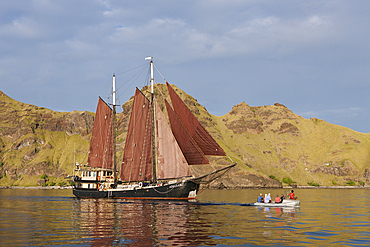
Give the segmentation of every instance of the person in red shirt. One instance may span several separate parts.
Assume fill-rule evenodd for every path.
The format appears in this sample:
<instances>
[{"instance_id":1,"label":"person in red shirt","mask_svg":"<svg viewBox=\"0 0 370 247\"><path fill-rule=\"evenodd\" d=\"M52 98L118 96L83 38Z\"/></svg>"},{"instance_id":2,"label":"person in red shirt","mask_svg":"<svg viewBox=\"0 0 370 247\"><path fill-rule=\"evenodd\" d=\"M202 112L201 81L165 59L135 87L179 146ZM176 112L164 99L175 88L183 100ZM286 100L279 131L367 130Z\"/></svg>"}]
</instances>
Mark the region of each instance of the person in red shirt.
<instances>
[{"instance_id":1,"label":"person in red shirt","mask_svg":"<svg viewBox=\"0 0 370 247\"><path fill-rule=\"evenodd\" d=\"M296 198L293 190L291 190L291 192L289 194L289 198L292 200L296 200L297 198L297 196Z\"/></svg>"},{"instance_id":2,"label":"person in red shirt","mask_svg":"<svg viewBox=\"0 0 370 247\"><path fill-rule=\"evenodd\" d=\"M281 200L278 194L275 199L275 203L281 203Z\"/></svg>"}]
</instances>

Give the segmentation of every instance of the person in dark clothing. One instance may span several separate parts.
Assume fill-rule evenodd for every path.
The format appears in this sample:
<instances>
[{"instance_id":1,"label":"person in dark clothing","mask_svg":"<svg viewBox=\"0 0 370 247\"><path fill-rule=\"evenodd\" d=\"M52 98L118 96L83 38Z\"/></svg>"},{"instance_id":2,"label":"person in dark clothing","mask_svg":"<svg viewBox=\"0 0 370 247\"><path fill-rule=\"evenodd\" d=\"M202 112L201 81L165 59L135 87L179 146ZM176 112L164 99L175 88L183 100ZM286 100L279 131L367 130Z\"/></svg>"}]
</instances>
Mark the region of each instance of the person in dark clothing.
<instances>
[{"instance_id":1,"label":"person in dark clothing","mask_svg":"<svg viewBox=\"0 0 370 247\"><path fill-rule=\"evenodd\" d=\"M281 194L280 199L282 203L285 198L284 194Z\"/></svg>"}]
</instances>

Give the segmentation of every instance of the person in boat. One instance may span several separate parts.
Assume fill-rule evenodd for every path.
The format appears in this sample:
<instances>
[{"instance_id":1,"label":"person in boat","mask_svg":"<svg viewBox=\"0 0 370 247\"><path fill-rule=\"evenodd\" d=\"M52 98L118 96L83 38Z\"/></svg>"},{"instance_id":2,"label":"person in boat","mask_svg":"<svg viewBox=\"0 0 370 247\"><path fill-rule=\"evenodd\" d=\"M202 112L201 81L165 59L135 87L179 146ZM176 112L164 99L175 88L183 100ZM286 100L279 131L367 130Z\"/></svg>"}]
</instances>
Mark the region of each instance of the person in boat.
<instances>
[{"instance_id":1,"label":"person in boat","mask_svg":"<svg viewBox=\"0 0 370 247\"><path fill-rule=\"evenodd\" d=\"M285 198L284 194L281 194L280 200L281 204Z\"/></svg>"},{"instance_id":2,"label":"person in boat","mask_svg":"<svg viewBox=\"0 0 370 247\"><path fill-rule=\"evenodd\" d=\"M296 200L297 198L296 196L295 198L294 190L290 190L292 191L289 193L289 198L292 200Z\"/></svg>"},{"instance_id":3,"label":"person in boat","mask_svg":"<svg viewBox=\"0 0 370 247\"><path fill-rule=\"evenodd\" d=\"M263 197L261 192L258 198L257 202L262 203L264 202L264 198Z\"/></svg>"},{"instance_id":4,"label":"person in boat","mask_svg":"<svg viewBox=\"0 0 370 247\"><path fill-rule=\"evenodd\" d=\"M271 199L270 192L269 194L265 194L265 203L271 203Z\"/></svg>"},{"instance_id":5,"label":"person in boat","mask_svg":"<svg viewBox=\"0 0 370 247\"><path fill-rule=\"evenodd\" d=\"M275 202L276 203L281 203L282 202L280 197L278 196L280 195L276 195Z\"/></svg>"}]
</instances>

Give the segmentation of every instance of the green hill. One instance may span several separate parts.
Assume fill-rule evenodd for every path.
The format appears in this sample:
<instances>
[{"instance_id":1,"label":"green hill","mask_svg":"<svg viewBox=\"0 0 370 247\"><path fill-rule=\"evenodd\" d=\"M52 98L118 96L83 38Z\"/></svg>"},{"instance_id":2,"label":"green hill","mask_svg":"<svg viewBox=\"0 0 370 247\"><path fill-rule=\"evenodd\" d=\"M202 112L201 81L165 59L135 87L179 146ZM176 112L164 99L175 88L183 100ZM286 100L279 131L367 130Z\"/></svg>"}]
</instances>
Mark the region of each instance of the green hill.
<instances>
[{"instance_id":1,"label":"green hill","mask_svg":"<svg viewBox=\"0 0 370 247\"><path fill-rule=\"evenodd\" d=\"M281 104L270 106L249 107L245 102L233 107L232 111L218 119L218 124L222 129L222 138L231 152L237 155L240 161L252 169L275 177L281 181L287 177L299 185L316 184L329 186L332 185L345 185L351 181L355 181L360 184L369 181L369 169L370 157L369 134L364 134L336 125L330 124L322 120L314 118L310 119L305 119L295 114Z\"/></svg>"},{"instance_id":2,"label":"green hill","mask_svg":"<svg viewBox=\"0 0 370 247\"><path fill-rule=\"evenodd\" d=\"M279 182L295 182L299 185L345 185L350 184L363 185L369 183L370 173L370 155L369 134L364 134L314 118L305 119L293 113L285 106L280 104L252 107L243 102L237 105L226 115L219 117L212 115L192 97L174 86L177 92L190 109L224 149L231 160L238 162L238 166L211 186L216 188L261 187L276 187L281 186ZM67 174L72 174L73 162L86 163L91 132L94 120L94 112L58 112L19 102L12 99L0 91L0 186L34 186L44 184L67 184ZM117 116L117 164L121 160L132 100L132 98L122 106L123 112ZM227 158L210 157L213 167L208 165L191 167L196 175L230 163ZM162 84L156 84L155 93L161 108L165 112L163 98L169 98L166 86Z\"/></svg>"}]
</instances>

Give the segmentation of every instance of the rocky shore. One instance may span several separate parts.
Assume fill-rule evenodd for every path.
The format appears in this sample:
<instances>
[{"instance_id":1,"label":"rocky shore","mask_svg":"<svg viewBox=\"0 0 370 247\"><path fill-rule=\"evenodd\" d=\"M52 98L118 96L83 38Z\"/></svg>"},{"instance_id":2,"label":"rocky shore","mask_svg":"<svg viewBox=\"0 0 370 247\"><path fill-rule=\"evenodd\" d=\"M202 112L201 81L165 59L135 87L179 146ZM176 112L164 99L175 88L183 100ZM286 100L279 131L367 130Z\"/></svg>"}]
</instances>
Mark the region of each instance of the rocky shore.
<instances>
[{"instance_id":1,"label":"rocky shore","mask_svg":"<svg viewBox=\"0 0 370 247\"><path fill-rule=\"evenodd\" d=\"M0 189L71 189L74 187L70 186L44 186L46 187L40 186L29 187L15 186L0 186Z\"/></svg>"}]
</instances>

